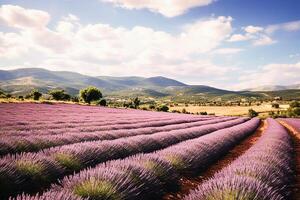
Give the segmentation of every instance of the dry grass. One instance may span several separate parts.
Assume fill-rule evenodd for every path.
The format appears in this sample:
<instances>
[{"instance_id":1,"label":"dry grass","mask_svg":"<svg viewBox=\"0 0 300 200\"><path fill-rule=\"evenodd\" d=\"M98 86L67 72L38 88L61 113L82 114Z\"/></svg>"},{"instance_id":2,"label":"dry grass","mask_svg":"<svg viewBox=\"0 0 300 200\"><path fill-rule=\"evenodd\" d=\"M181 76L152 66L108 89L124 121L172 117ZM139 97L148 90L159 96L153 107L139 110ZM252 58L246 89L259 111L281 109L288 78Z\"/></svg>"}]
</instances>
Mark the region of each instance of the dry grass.
<instances>
[{"instance_id":1,"label":"dry grass","mask_svg":"<svg viewBox=\"0 0 300 200\"><path fill-rule=\"evenodd\" d=\"M64 104L77 104L86 105L86 104L81 102L79 103L72 102L70 101L60 101L50 100L46 100L42 99L38 101L36 101L32 99L27 99L21 100L13 98L0 98L0 103L42 103L57 104L57 103Z\"/></svg>"},{"instance_id":2,"label":"dry grass","mask_svg":"<svg viewBox=\"0 0 300 200\"><path fill-rule=\"evenodd\" d=\"M186 109L187 112L195 113L200 112L214 113L216 115L230 115L241 116L246 115L248 114L248 110L252 108L253 109L258 112L263 116L267 114L268 112L273 111L284 110L288 108L288 105L280 105L280 109L271 108L273 107L269 104L264 104L257 106L258 105L248 106L196 106L190 105L187 107L183 105L172 107L170 109L171 111L174 110L182 111L182 109Z\"/></svg>"}]
</instances>

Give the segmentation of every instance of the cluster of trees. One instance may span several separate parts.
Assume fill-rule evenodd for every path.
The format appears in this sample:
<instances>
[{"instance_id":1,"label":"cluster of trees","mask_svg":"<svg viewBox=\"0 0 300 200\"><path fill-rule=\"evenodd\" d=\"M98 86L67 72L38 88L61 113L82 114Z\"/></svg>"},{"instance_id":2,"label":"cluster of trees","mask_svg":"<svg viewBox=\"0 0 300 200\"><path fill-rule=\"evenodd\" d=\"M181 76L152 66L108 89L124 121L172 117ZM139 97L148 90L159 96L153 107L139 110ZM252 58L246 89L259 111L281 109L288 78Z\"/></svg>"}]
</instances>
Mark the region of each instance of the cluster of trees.
<instances>
[{"instance_id":1,"label":"cluster of trees","mask_svg":"<svg viewBox=\"0 0 300 200\"><path fill-rule=\"evenodd\" d=\"M300 102L298 101L293 101L289 104L289 108L286 110L279 110L274 112L274 111L269 112L269 116L274 118L283 117L281 118L290 117L299 117L300 115ZM259 113L252 109L249 109L248 114L249 117L255 117L259 115ZM272 107L275 108L280 108L280 105L277 103L272 103Z\"/></svg>"},{"instance_id":2,"label":"cluster of trees","mask_svg":"<svg viewBox=\"0 0 300 200\"><path fill-rule=\"evenodd\" d=\"M78 96L72 96L64 91L65 90L57 89L50 90L47 94L50 95L50 96L52 100L63 101L69 101L78 102L82 101L89 104L94 103L97 105L106 106L107 104L106 100L102 98L102 94L100 90L101 89L91 86L80 90L80 91ZM26 97L21 96L17 96L19 100L30 99L36 100L36 101L40 100L43 95L39 90L35 89L28 94L24 96ZM2 91L0 89L0 97L5 98L10 98L11 96L10 94L6 94Z\"/></svg>"},{"instance_id":3,"label":"cluster of trees","mask_svg":"<svg viewBox=\"0 0 300 200\"><path fill-rule=\"evenodd\" d=\"M285 111L277 111L276 113L274 112L270 112L269 115L274 118L281 117L299 117L300 115L300 102L298 101L293 101L289 104L289 108Z\"/></svg>"},{"instance_id":4,"label":"cluster of trees","mask_svg":"<svg viewBox=\"0 0 300 200\"><path fill-rule=\"evenodd\" d=\"M123 107L131 108L138 109L141 103L140 99L137 97L133 99L129 102L125 102L123 103Z\"/></svg>"}]
</instances>

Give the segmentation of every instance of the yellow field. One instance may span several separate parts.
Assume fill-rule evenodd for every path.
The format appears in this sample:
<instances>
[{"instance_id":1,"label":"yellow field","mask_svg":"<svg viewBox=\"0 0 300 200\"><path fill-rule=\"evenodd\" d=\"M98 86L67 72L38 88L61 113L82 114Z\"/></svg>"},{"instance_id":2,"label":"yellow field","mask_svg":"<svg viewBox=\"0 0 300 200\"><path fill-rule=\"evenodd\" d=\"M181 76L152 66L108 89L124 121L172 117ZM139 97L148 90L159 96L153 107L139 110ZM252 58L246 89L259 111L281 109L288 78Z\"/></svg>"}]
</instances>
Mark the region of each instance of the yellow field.
<instances>
[{"instance_id":1,"label":"yellow field","mask_svg":"<svg viewBox=\"0 0 300 200\"><path fill-rule=\"evenodd\" d=\"M190 105L187 107L183 105L172 107L170 109L171 111L174 110L182 111L183 108L185 108L187 112L195 113L200 112L214 113L216 115L247 115L249 109L253 109L258 112L262 115L266 114L270 111L274 111L283 110L287 109L290 106L286 105L280 105L280 109L271 108L273 107L269 104L264 104L257 106L258 105L250 106L196 106Z\"/></svg>"}]
</instances>

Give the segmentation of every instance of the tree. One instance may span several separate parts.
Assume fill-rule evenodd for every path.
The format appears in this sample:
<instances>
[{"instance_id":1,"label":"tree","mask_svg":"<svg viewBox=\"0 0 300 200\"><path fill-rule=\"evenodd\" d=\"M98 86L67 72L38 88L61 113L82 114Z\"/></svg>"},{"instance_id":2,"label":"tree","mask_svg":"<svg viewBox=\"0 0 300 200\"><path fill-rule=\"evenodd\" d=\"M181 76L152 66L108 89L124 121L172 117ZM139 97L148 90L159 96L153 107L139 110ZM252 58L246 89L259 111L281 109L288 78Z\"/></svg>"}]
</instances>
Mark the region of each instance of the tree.
<instances>
[{"instance_id":1,"label":"tree","mask_svg":"<svg viewBox=\"0 0 300 200\"><path fill-rule=\"evenodd\" d=\"M149 107L149 109L155 109L155 105L151 104Z\"/></svg>"},{"instance_id":2,"label":"tree","mask_svg":"<svg viewBox=\"0 0 300 200\"><path fill-rule=\"evenodd\" d=\"M73 96L72 98L71 96L71 101L77 103L79 102L79 100L78 96Z\"/></svg>"},{"instance_id":3,"label":"tree","mask_svg":"<svg viewBox=\"0 0 300 200\"><path fill-rule=\"evenodd\" d=\"M168 106L164 105L163 105L159 107L158 110L159 111L168 112L169 108Z\"/></svg>"},{"instance_id":4,"label":"tree","mask_svg":"<svg viewBox=\"0 0 300 200\"><path fill-rule=\"evenodd\" d=\"M48 94L50 94L54 100L70 100L71 98L72 97L68 94L64 92L66 91L62 90L55 89L48 92Z\"/></svg>"},{"instance_id":5,"label":"tree","mask_svg":"<svg viewBox=\"0 0 300 200\"><path fill-rule=\"evenodd\" d=\"M296 101L294 101L290 103L290 106L287 111L287 116L290 117L295 117L300 116L300 103Z\"/></svg>"},{"instance_id":6,"label":"tree","mask_svg":"<svg viewBox=\"0 0 300 200\"><path fill-rule=\"evenodd\" d=\"M83 99L83 101L89 104L92 102L90 101L96 101L101 99L102 98L102 94L100 90L98 88L91 86L88 87L84 89L80 90L79 96Z\"/></svg>"},{"instance_id":7,"label":"tree","mask_svg":"<svg viewBox=\"0 0 300 200\"><path fill-rule=\"evenodd\" d=\"M103 106L107 106L107 103L105 99L101 99L101 100L97 102L97 105Z\"/></svg>"},{"instance_id":8,"label":"tree","mask_svg":"<svg viewBox=\"0 0 300 200\"><path fill-rule=\"evenodd\" d=\"M278 109L280 107L279 103L272 103L272 107Z\"/></svg>"},{"instance_id":9,"label":"tree","mask_svg":"<svg viewBox=\"0 0 300 200\"><path fill-rule=\"evenodd\" d=\"M293 108L300 107L300 102L296 101L292 101L290 104L290 108Z\"/></svg>"},{"instance_id":10,"label":"tree","mask_svg":"<svg viewBox=\"0 0 300 200\"><path fill-rule=\"evenodd\" d=\"M204 112L200 112L200 115L208 115L208 114L205 110Z\"/></svg>"},{"instance_id":11,"label":"tree","mask_svg":"<svg viewBox=\"0 0 300 200\"><path fill-rule=\"evenodd\" d=\"M252 118L255 117L259 116L258 115L258 113L254 110L253 109L249 109L248 112L248 116Z\"/></svg>"},{"instance_id":12,"label":"tree","mask_svg":"<svg viewBox=\"0 0 300 200\"><path fill-rule=\"evenodd\" d=\"M25 96L28 98L33 98L35 100L39 100L42 95L42 93L41 93L36 89L35 89L30 92L31 93Z\"/></svg>"},{"instance_id":13,"label":"tree","mask_svg":"<svg viewBox=\"0 0 300 200\"><path fill-rule=\"evenodd\" d=\"M138 97L137 97L133 100L134 108L138 108L140 104L140 101Z\"/></svg>"},{"instance_id":14,"label":"tree","mask_svg":"<svg viewBox=\"0 0 300 200\"><path fill-rule=\"evenodd\" d=\"M24 99L25 98L21 95L19 95L18 98L19 99L23 101Z\"/></svg>"}]
</instances>

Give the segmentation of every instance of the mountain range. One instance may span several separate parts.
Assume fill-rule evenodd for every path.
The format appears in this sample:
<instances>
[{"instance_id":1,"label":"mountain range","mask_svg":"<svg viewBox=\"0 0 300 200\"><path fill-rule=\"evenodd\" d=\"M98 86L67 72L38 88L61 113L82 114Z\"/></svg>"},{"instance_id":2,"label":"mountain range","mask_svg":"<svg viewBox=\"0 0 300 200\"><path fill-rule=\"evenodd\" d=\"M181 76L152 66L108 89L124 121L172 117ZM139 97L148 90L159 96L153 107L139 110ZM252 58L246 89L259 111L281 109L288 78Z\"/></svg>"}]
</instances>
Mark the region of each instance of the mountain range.
<instances>
[{"instance_id":1,"label":"mountain range","mask_svg":"<svg viewBox=\"0 0 300 200\"><path fill-rule=\"evenodd\" d=\"M293 98L300 98L300 85L293 85L291 89L287 86L265 87L250 89L246 91L232 91L220 89L204 85L189 85L176 80L160 76L147 78L134 76L126 77L96 76L98 77L89 76L73 72L63 71L52 71L40 68L20 68L22 69L8 70L0 70L0 89L15 95L22 95L28 93L35 88L45 93L52 89L59 88L64 90L73 95L78 94L78 91L83 88L91 85L100 88L103 92L105 96L121 96L126 97L139 96L154 97L158 98L167 97L180 100L199 100L204 99L214 100L218 99L227 100L233 100L239 98L272 98L275 96L279 96L284 93L284 95ZM265 91L270 89L273 91Z\"/></svg>"}]
</instances>

